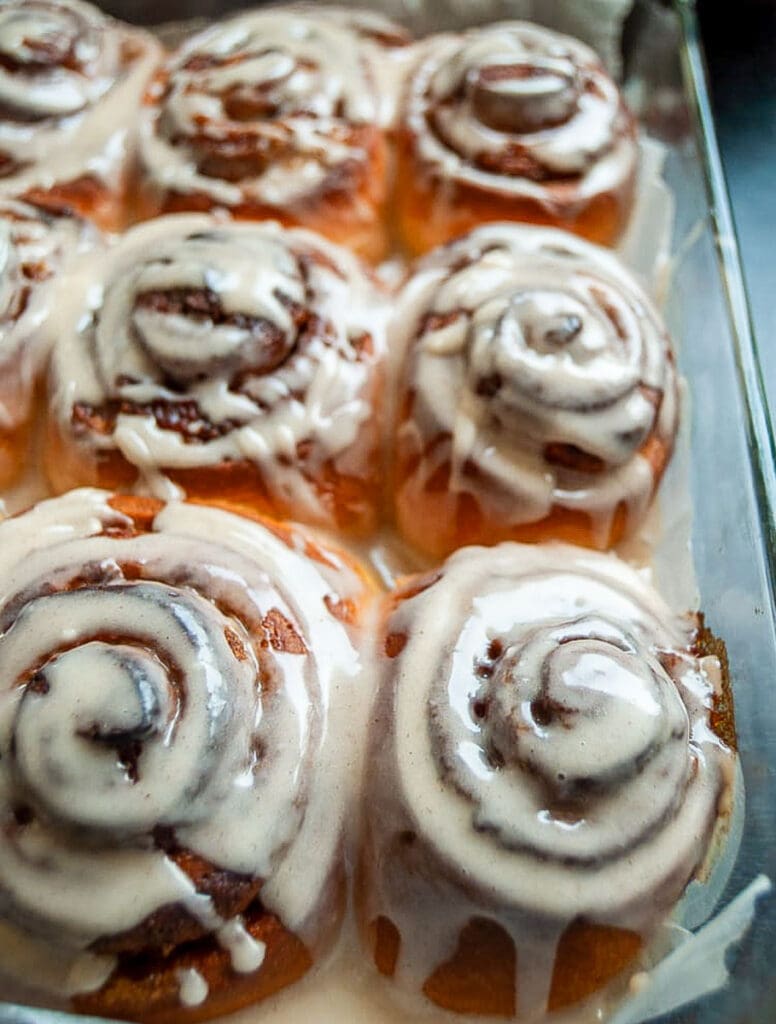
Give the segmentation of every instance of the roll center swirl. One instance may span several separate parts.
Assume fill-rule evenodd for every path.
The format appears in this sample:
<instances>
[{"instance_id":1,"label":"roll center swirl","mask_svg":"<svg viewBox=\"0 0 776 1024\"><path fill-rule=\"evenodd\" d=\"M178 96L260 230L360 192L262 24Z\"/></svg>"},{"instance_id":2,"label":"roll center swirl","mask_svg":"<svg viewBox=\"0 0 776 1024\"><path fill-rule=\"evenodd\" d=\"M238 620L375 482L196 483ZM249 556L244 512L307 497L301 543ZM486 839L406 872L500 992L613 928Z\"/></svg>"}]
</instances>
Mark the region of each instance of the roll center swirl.
<instances>
[{"instance_id":1,"label":"roll center swirl","mask_svg":"<svg viewBox=\"0 0 776 1024\"><path fill-rule=\"evenodd\" d=\"M137 781L143 742L162 735L170 710L164 667L150 654L126 645L113 646L95 641L56 656L34 676L26 691L17 724L26 742L17 752L28 780L32 782L38 798L46 799L46 787L52 778L63 781L72 776L72 759L75 755L84 768L88 762L88 776L93 780L102 779L109 789L118 790ZM58 723L63 714L71 719L72 733L62 734ZM79 694L76 707L72 706L74 692ZM86 679L94 685L84 686Z\"/></svg>"},{"instance_id":2,"label":"roll center swirl","mask_svg":"<svg viewBox=\"0 0 776 1024\"><path fill-rule=\"evenodd\" d=\"M199 597L159 583L121 583L40 597L28 604L4 641L12 679L27 654L22 648L25 629L31 629L42 656L31 677L18 676L20 698L15 719L13 757L20 787L37 809L61 824L120 835L150 831L156 823L191 824L206 816L221 795L220 768L225 734L231 729L238 759L248 759L253 715L241 726L233 725L233 716L252 707L258 698L253 685L256 669L251 658L237 659L226 633L235 629L212 605ZM100 629L95 635L93 621L99 609Z\"/></svg>"},{"instance_id":3,"label":"roll center swirl","mask_svg":"<svg viewBox=\"0 0 776 1024\"><path fill-rule=\"evenodd\" d=\"M653 655L615 621L584 617L490 640L491 659L474 667L482 680L471 699L469 728L477 738L474 746L460 745L455 770L458 786L472 797L475 826L498 834L505 846L542 851L553 858L567 854L583 861L591 857L605 859L650 831L670 810L689 777L689 723L687 710L673 682ZM624 807L630 808L630 817L623 818Z\"/></svg>"},{"instance_id":4,"label":"roll center swirl","mask_svg":"<svg viewBox=\"0 0 776 1024\"><path fill-rule=\"evenodd\" d=\"M216 374L233 374L249 369L254 373L268 372L279 366L293 350L306 291L299 265L287 248L267 238L239 245L215 231L194 234L164 247L161 254L141 264L128 278L114 281L106 294L98 345L106 363L106 379L116 379L109 363L121 349L114 342L125 334L127 349L136 341L147 358L147 366L137 368L139 379L168 377L173 383L184 384Z\"/></svg>"},{"instance_id":5,"label":"roll center swirl","mask_svg":"<svg viewBox=\"0 0 776 1024\"><path fill-rule=\"evenodd\" d=\"M313 61L299 57L281 48L269 48L240 54L237 59L228 56L215 68L193 78L189 88L195 88L205 97L213 97L222 103L224 112L229 119L240 122L259 122L270 119L299 116L330 116L334 113L337 100L337 82L321 75L320 70Z\"/></svg>"},{"instance_id":6,"label":"roll center swirl","mask_svg":"<svg viewBox=\"0 0 776 1024\"><path fill-rule=\"evenodd\" d=\"M642 356L637 327L632 312L614 297L604 308L590 300L588 289L574 281L569 288L530 287L528 280L525 287L510 285L473 310L469 362L473 390L489 397L496 396L508 408L522 409L527 401L570 410L585 410L616 401L634 389L640 381Z\"/></svg>"},{"instance_id":7,"label":"roll center swirl","mask_svg":"<svg viewBox=\"0 0 776 1024\"><path fill-rule=\"evenodd\" d=\"M482 123L499 132L518 134L527 134L560 124L573 115L578 100L579 86L573 63L568 60L538 57L529 61L519 59L513 54L491 60L482 66L470 67L466 74L466 85L475 115Z\"/></svg>"},{"instance_id":8,"label":"roll center swirl","mask_svg":"<svg viewBox=\"0 0 776 1024\"><path fill-rule=\"evenodd\" d=\"M526 769L543 783L554 800L572 801L599 794L633 777L682 723L681 701L670 704L671 685L658 666L638 656L637 649L615 634L605 636L605 623L581 623L591 629L577 637L550 632L505 653L475 704L483 712L481 728L492 763Z\"/></svg>"}]
</instances>

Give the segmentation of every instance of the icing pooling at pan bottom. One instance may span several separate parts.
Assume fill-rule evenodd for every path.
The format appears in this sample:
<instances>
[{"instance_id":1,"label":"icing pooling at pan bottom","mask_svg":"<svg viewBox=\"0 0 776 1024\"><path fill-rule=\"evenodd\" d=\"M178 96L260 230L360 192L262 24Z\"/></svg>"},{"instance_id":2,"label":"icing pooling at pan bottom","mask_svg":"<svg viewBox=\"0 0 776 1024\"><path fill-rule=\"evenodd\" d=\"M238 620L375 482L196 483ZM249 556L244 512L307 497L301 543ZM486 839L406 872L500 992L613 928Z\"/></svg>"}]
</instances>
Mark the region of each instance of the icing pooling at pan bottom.
<instances>
[{"instance_id":1,"label":"icing pooling at pan bottom","mask_svg":"<svg viewBox=\"0 0 776 1024\"><path fill-rule=\"evenodd\" d=\"M400 1011L402 1020L416 1024L439 1024L453 1020L475 1024L482 1024L483 1018L464 1015L451 1016L421 1000L398 993L393 985L377 975L365 956L353 922L347 922L337 948L330 961L315 968L297 984L257 1006L248 1007L225 1018L234 1024L296 1024L301 1020L315 1019L320 1024L340 1024L344 1021L356 1020L363 1024L395 1024ZM710 939L709 946L703 941L690 963L684 962L681 971L673 974L666 1008L683 1005L682 993L687 991L688 969L701 991L713 992L725 983L725 974L709 977L710 949L716 948L716 941ZM584 1005L555 1015L552 1024L598 1024L615 1014L619 996L614 994L610 999L603 997L594 998ZM726 938L726 946L731 949L742 937L751 922L751 911L749 917L734 920ZM636 974L642 990L650 985L650 973ZM10 939L0 933L0 941L5 955ZM647 1020L652 1018L641 1016L632 1020Z\"/></svg>"}]
</instances>

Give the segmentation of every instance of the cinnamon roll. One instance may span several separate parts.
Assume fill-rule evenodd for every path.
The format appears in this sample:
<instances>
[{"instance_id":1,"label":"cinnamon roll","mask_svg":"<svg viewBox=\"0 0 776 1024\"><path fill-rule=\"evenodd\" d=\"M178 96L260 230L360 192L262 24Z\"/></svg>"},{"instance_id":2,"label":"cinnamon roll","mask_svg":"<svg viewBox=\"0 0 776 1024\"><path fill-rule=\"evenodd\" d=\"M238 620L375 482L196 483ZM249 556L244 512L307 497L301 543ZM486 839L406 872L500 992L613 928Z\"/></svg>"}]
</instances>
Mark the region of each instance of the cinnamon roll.
<instances>
[{"instance_id":1,"label":"cinnamon roll","mask_svg":"<svg viewBox=\"0 0 776 1024\"><path fill-rule=\"evenodd\" d=\"M222 206L239 218L259 219L274 218L291 225L304 224L376 261L385 251L385 232L382 218L387 189L387 148L374 67L374 46L379 44L379 27L348 12L325 7L319 15L313 8L247 12L216 24L190 39L176 52L153 85L142 128L142 155L147 186L145 204L150 211L208 210Z\"/></svg>"},{"instance_id":2,"label":"cinnamon roll","mask_svg":"<svg viewBox=\"0 0 776 1024\"><path fill-rule=\"evenodd\" d=\"M464 544L516 540L560 539L605 549L633 531L641 521L672 452L678 419L677 381L669 338L657 311L630 274L613 255L556 229L488 224L423 259L399 298L394 328L398 347L405 346L395 443L394 489L396 517L401 530L414 545L438 557Z\"/></svg>"},{"instance_id":3,"label":"cinnamon roll","mask_svg":"<svg viewBox=\"0 0 776 1024\"><path fill-rule=\"evenodd\" d=\"M601 244L612 244L624 227L632 205L637 163L636 125L616 86L593 51L579 41L528 23L506 22L458 34L430 37L408 86L401 128L397 197L399 227L405 246L417 255L487 221L512 220L563 227Z\"/></svg>"},{"instance_id":4,"label":"cinnamon roll","mask_svg":"<svg viewBox=\"0 0 776 1024\"><path fill-rule=\"evenodd\" d=\"M690 880L712 865L708 854L722 842L730 810L734 755L714 730L726 690L718 658L703 654L696 622L674 616L642 576L614 557L562 545L524 546L507 543L492 549L472 548L455 553L439 572L410 581L390 599L381 639L382 678L369 754L358 915L378 970L450 1011L534 1019L598 994L613 998L623 971L633 968Z\"/></svg>"},{"instance_id":5,"label":"cinnamon roll","mask_svg":"<svg viewBox=\"0 0 776 1024\"><path fill-rule=\"evenodd\" d=\"M47 350L45 326L56 306L55 286L75 256L97 242L96 232L89 231L82 221L66 213L57 214L36 206L0 197L0 488L7 486L22 468L26 457L35 383L40 373Z\"/></svg>"},{"instance_id":6,"label":"cinnamon roll","mask_svg":"<svg viewBox=\"0 0 776 1024\"><path fill-rule=\"evenodd\" d=\"M134 154L138 106L161 51L155 40L147 33L112 20L82 0L8 0L0 6L0 193L70 208L112 230L123 225L124 201Z\"/></svg>"},{"instance_id":7,"label":"cinnamon roll","mask_svg":"<svg viewBox=\"0 0 776 1024\"><path fill-rule=\"evenodd\" d=\"M334 552L323 550L296 531L263 526L219 509L80 489L0 524L0 660L4 669L0 701L0 927L6 996L15 983L27 998L97 1015L158 1023L202 1020L264 997L301 977L335 937L344 899L343 835L353 769L342 741L357 729L359 661L348 630L355 627L364 594L359 574Z\"/></svg>"},{"instance_id":8,"label":"cinnamon roll","mask_svg":"<svg viewBox=\"0 0 776 1024\"><path fill-rule=\"evenodd\" d=\"M51 419L45 461L50 482L58 492L85 483L124 491L133 487L166 496L172 482L192 497L223 499L280 517L299 519L356 533L373 528L379 507L381 426L380 402L384 301L354 256L312 233L271 223L224 222L205 215L172 215L134 227L107 256L85 266L62 309L50 369Z\"/></svg>"}]
</instances>

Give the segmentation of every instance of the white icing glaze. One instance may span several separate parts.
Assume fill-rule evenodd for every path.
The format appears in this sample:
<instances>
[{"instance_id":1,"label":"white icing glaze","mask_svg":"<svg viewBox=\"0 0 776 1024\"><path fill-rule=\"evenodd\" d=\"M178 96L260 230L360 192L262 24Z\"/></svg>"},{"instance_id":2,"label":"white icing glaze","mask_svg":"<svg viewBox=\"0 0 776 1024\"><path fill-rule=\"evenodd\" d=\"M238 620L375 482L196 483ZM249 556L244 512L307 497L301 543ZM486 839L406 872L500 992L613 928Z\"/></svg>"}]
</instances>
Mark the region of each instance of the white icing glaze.
<instances>
[{"instance_id":1,"label":"white icing glaze","mask_svg":"<svg viewBox=\"0 0 776 1024\"><path fill-rule=\"evenodd\" d=\"M400 984L416 989L455 951L460 931L472 917L494 919L510 934L518 951L518 1012L523 1016L544 1011L558 941L565 928L578 918L651 934L702 864L732 773L733 757L708 727L715 680L706 673L714 659L697 660L690 652L691 625L673 615L639 574L616 558L561 545L527 546L504 544L492 549L467 548L450 557L433 583L400 602L385 625L382 687L374 720L366 798L366 921L385 915L400 929L401 947L396 976Z\"/></svg>"},{"instance_id":2,"label":"white icing glaze","mask_svg":"<svg viewBox=\"0 0 776 1024\"><path fill-rule=\"evenodd\" d=\"M102 957L86 972L82 953L97 938L122 934L165 905L179 904L229 952L235 972L248 973L261 968L266 949L246 932L240 919L225 920L151 836L158 825L174 830L178 844L222 868L264 880L261 900L305 940L314 943L322 912L328 923L329 882L341 867L343 827L360 755L357 743L344 758L342 738L362 735L360 662L342 624L329 612L330 602L358 595L360 581L333 556L326 567L305 557L301 535L290 546L255 523L218 510L179 504L163 506L147 534L115 537L129 522L109 506L104 492L84 490L39 505L25 515L0 523L0 653L5 691L0 697L0 799L11 822L0 832L0 913L5 924L54 945L80 969L66 974L94 987L95 970L113 962ZM40 980L42 985L62 989L59 975ZM292 641L277 640L290 628Z\"/></svg>"},{"instance_id":3,"label":"white icing glaze","mask_svg":"<svg viewBox=\"0 0 776 1024\"><path fill-rule=\"evenodd\" d=\"M144 474L146 486L163 484L164 470L213 466L230 460L254 462L263 472L271 492L284 504L294 506L296 517L327 520L310 480L324 461L357 477L367 476L381 429L374 408L377 369L384 351L385 302L354 256L311 233L270 223L229 223L204 215L175 215L142 224L129 231L108 255L83 266L62 295L51 374L54 413L63 434L88 451L115 448ZM99 408L111 402L124 404L109 432L103 433L73 425L73 409L80 403ZM155 403L195 405L198 413L189 434L164 426L150 411ZM147 296L193 294L200 297L165 310ZM359 347L365 335L372 341L368 352Z\"/></svg>"},{"instance_id":4,"label":"white icing glaze","mask_svg":"<svg viewBox=\"0 0 776 1024\"><path fill-rule=\"evenodd\" d=\"M412 511L431 478L446 461L452 466L447 497L437 495L453 519L458 494L469 490L492 516L505 523L522 524L543 519L554 506L588 512L606 542L613 513L621 501L629 507L631 525L642 517L655 486L650 464L639 451L648 439L656 439L670 451L678 423L677 385L670 344L660 316L633 277L612 254L558 230L496 223L478 229L422 259L400 297L393 323L393 343L405 354L401 390L413 396L411 414L397 426L398 507ZM546 453L559 444L594 457L599 468L589 471L549 461ZM401 466L420 457L409 478L403 479ZM466 464L477 465L478 480L466 476ZM427 454L430 441L444 439Z\"/></svg>"},{"instance_id":5,"label":"white icing glaze","mask_svg":"<svg viewBox=\"0 0 776 1024\"><path fill-rule=\"evenodd\" d=\"M220 945L229 953L233 969L238 973L252 973L260 968L266 955L266 944L253 938L245 928L241 920L233 919L222 926L216 934Z\"/></svg>"},{"instance_id":6,"label":"white icing glaze","mask_svg":"<svg viewBox=\"0 0 776 1024\"><path fill-rule=\"evenodd\" d=\"M577 40L528 23L505 22L461 34L430 37L408 88L404 122L413 137L417 156L426 169L436 176L509 196L534 198L552 211L562 201L556 186L574 184L572 205L617 188L632 177L636 165L637 149L633 126L616 86L593 51ZM527 156L538 172L526 173L512 157L512 170L498 171L484 163L484 156L508 168L512 151Z\"/></svg>"},{"instance_id":7,"label":"white icing glaze","mask_svg":"<svg viewBox=\"0 0 776 1024\"><path fill-rule=\"evenodd\" d=\"M0 194L17 194L34 187L48 188L89 173L110 186L116 185L134 146L136 110L161 48L148 33L122 25L103 15L98 9L80 0L11 0L0 7L0 54L11 64L0 67L0 105L11 113L0 117L0 149L13 163L0 180Z\"/></svg>"},{"instance_id":8,"label":"white icing glaze","mask_svg":"<svg viewBox=\"0 0 776 1024\"><path fill-rule=\"evenodd\" d=\"M362 131L377 122L381 107L371 66L376 44L361 45L360 35L369 35L369 24L333 8L325 8L322 15L310 7L293 10L251 11L221 22L186 41L168 63L164 83L158 86L157 106L148 109L141 128L141 155L148 179L161 191L205 193L226 207L248 201L282 208L343 186L343 178L364 172L370 161L369 136ZM236 177L225 178L219 169L224 158L232 161Z\"/></svg>"},{"instance_id":9,"label":"white icing glaze","mask_svg":"<svg viewBox=\"0 0 776 1024\"><path fill-rule=\"evenodd\" d=\"M396 126L399 105L407 76L416 59L416 47L405 27L390 20L378 11L361 8L341 7L314 2L307 4L291 5L288 9L293 10L297 8L314 12L316 17L330 18L337 23L344 24L359 37L376 84L376 94L379 107L377 122L381 127L392 128Z\"/></svg>"},{"instance_id":10,"label":"white icing glaze","mask_svg":"<svg viewBox=\"0 0 776 1024\"><path fill-rule=\"evenodd\" d=\"M193 1007L201 1005L207 997L209 990L207 982L195 968L185 968L177 971L180 984L180 1000L182 1005L186 1007Z\"/></svg>"},{"instance_id":11,"label":"white icing glaze","mask_svg":"<svg viewBox=\"0 0 776 1024\"><path fill-rule=\"evenodd\" d=\"M54 280L71 264L74 256L95 243L97 234L76 218L68 215L58 216L26 203L0 197L0 430L11 429L23 421L28 412L34 380L40 370L47 351L44 325L52 310Z\"/></svg>"}]
</instances>

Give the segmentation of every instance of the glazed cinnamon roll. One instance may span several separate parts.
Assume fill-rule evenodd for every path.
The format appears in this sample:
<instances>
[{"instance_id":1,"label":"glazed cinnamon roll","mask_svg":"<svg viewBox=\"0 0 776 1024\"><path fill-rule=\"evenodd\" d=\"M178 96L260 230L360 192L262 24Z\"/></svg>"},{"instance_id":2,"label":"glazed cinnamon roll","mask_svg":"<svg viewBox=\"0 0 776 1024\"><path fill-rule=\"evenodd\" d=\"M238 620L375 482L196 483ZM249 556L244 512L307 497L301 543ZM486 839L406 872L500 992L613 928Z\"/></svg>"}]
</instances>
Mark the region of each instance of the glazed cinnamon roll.
<instances>
[{"instance_id":1,"label":"glazed cinnamon roll","mask_svg":"<svg viewBox=\"0 0 776 1024\"><path fill-rule=\"evenodd\" d=\"M593 51L577 40L523 22L507 22L455 35L431 36L408 86L402 121L396 203L402 239L409 252L422 253L487 221L512 220L563 227L601 244L611 244L625 227L633 199L637 160L636 125L616 86Z\"/></svg>"},{"instance_id":2,"label":"glazed cinnamon roll","mask_svg":"<svg viewBox=\"0 0 776 1024\"><path fill-rule=\"evenodd\" d=\"M638 958L691 879L708 866L707 852L722 841L728 816L735 756L715 732L726 689L718 659L701 651L696 623L676 617L638 573L613 557L563 545L507 545L458 551L436 574L411 580L390 599L381 639L382 679L371 739L358 915L378 970L442 1007L460 1012L537 1019L606 990L611 999L621 972L638 967Z\"/></svg>"},{"instance_id":3,"label":"glazed cinnamon roll","mask_svg":"<svg viewBox=\"0 0 776 1024\"><path fill-rule=\"evenodd\" d=\"M23 197L58 207L68 207L98 222L103 228L116 229L123 224L125 195L134 154L138 107L161 50L151 35L112 20L82 0L9 0L0 6L0 194Z\"/></svg>"},{"instance_id":4,"label":"glazed cinnamon roll","mask_svg":"<svg viewBox=\"0 0 776 1024\"><path fill-rule=\"evenodd\" d=\"M283 518L299 519L358 533L373 527L379 506L381 425L380 402L384 302L354 256L311 233L274 224L227 223L205 215L172 215L133 228L107 256L86 266L72 286L70 300L63 308L50 370L51 417L45 467L56 491L87 483L125 491L134 487L166 496L171 481L191 496L219 498Z\"/></svg>"},{"instance_id":5,"label":"glazed cinnamon roll","mask_svg":"<svg viewBox=\"0 0 776 1024\"><path fill-rule=\"evenodd\" d=\"M0 197L0 488L6 486L19 472L25 461L35 385L47 351L46 325L56 307L55 287L77 254L97 243L96 232L89 231L82 221L66 213L56 214L31 204Z\"/></svg>"},{"instance_id":6,"label":"glazed cinnamon roll","mask_svg":"<svg viewBox=\"0 0 776 1024\"><path fill-rule=\"evenodd\" d=\"M202 1020L264 997L300 978L335 937L344 899L343 835L353 771L341 739L358 730L358 656L347 631L356 624L364 594L359 575L333 551L324 551L296 531L262 525L214 508L79 490L0 524L1 791L0 874L4 993L109 1017L154 1022Z\"/></svg>"},{"instance_id":7,"label":"glazed cinnamon roll","mask_svg":"<svg viewBox=\"0 0 776 1024\"><path fill-rule=\"evenodd\" d=\"M611 254L558 230L503 224L485 226L421 260L398 302L394 341L404 354L395 443L394 491L396 517L401 531L416 546L438 557L464 544L516 540L560 539L605 549L632 532L641 521L672 452L678 419L677 379L669 340L659 314L625 267Z\"/></svg>"},{"instance_id":8,"label":"glazed cinnamon roll","mask_svg":"<svg viewBox=\"0 0 776 1024\"><path fill-rule=\"evenodd\" d=\"M164 68L151 91L142 131L142 154L147 185L145 207L152 211L208 210L224 206L236 217L254 219L275 218L287 224L302 224L375 260L385 252L385 234L382 217L387 188L387 151L371 48L364 45L365 36L374 45L376 28L334 8L247 12L212 26L185 43Z\"/></svg>"}]
</instances>

